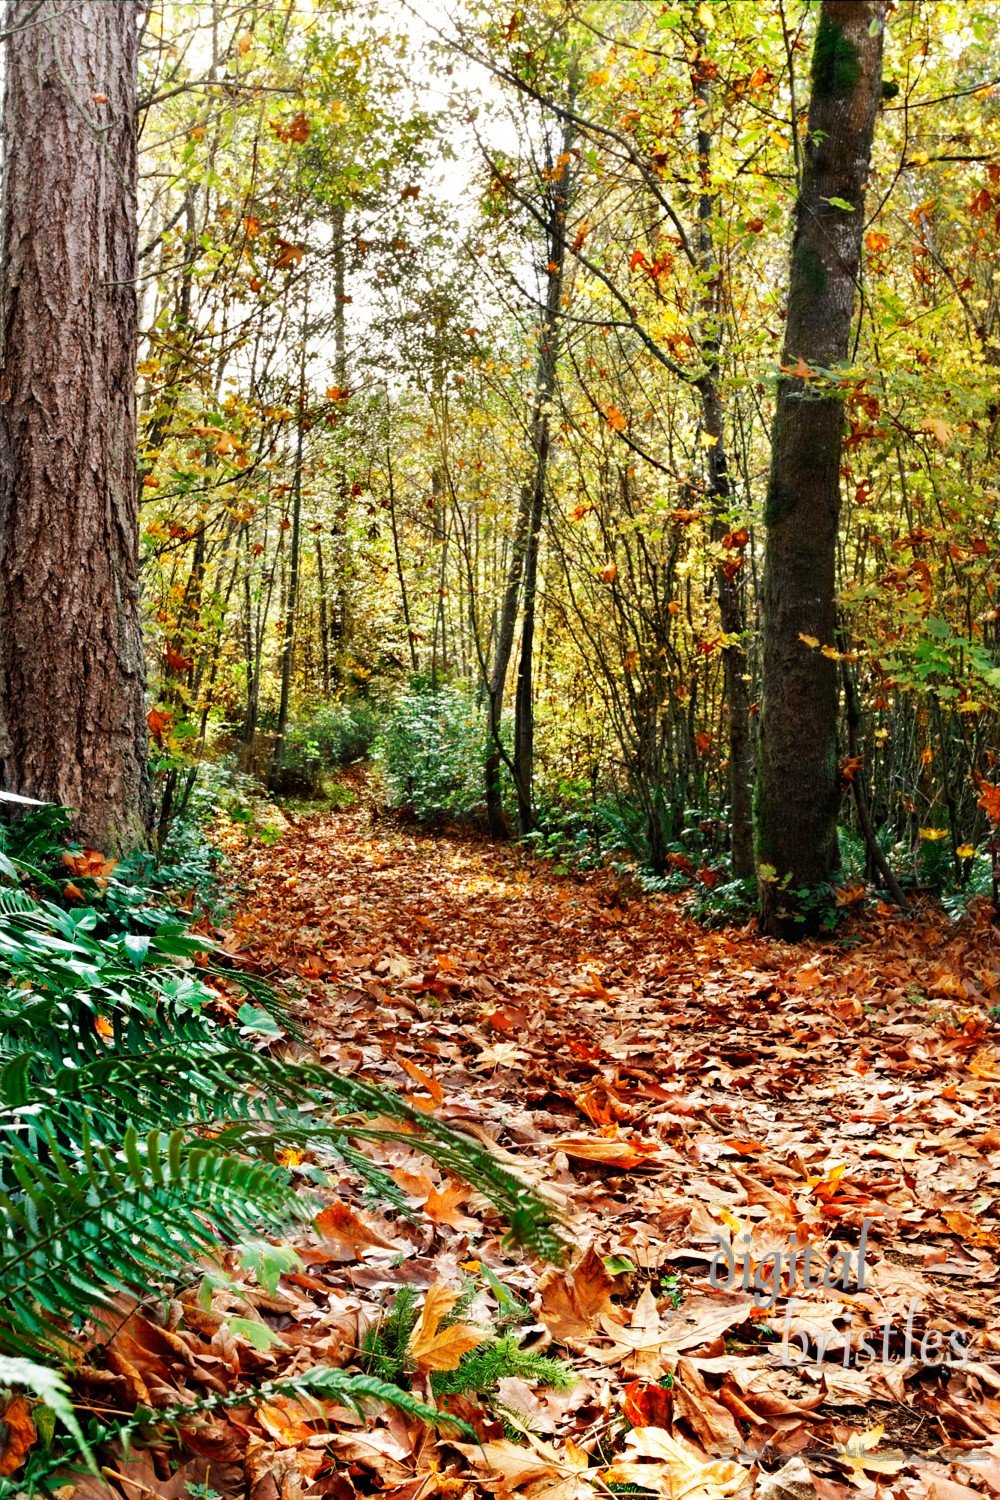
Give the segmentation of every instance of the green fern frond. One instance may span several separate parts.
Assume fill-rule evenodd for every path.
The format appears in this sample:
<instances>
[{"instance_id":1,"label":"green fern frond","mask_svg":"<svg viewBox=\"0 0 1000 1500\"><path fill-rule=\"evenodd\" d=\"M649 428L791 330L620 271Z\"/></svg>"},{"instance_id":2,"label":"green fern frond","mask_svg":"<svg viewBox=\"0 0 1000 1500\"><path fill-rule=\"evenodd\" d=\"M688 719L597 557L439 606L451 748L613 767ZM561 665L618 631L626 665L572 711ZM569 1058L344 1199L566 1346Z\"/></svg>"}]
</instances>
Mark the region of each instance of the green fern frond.
<instances>
[{"instance_id":1,"label":"green fern frond","mask_svg":"<svg viewBox=\"0 0 1000 1500\"><path fill-rule=\"evenodd\" d=\"M244 1161L211 1145L192 1146L180 1132L151 1131L144 1139L128 1129L117 1152L93 1139L84 1123L81 1142L84 1167L67 1159L47 1127L38 1131L46 1149L39 1160L14 1145L7 1158L19 1184L20 1196L0 1191L0 1348L27 1355L65 1348L68 1321L110 1304L119 1292L147 1295L152 1285L190 1276L199 1256L217 1249L221 1238L235 1239L262 1226L274 1231L309 1218L318 1206L294 1194L287 1173L266 1164Z\"/></svg>"},{"instance_id":2,"label":"green fern frond","mask_svg":"<svg viewBox=\"0 0 1000 1500\"><path fill-rule=\"evenodd\" d=\"M441 1411L401 1388L369 1374L358 1374L333 1366L315 1366L305 1371L262 1383L254 1387L254 1399L265 1400L274 1395L290 1396L298 1399L319 1398L346 1406L365 1416L364 1403L381 1403L435 1427L446 1426L468 1439L475 1440L474 1429L451 1413ZM161 1432L164 1425L176 1423L190 1428L194 1415L210 1415L225 1408L247 1404L247 1391L221 1395L209 1395L190 1405L152 1409L139 1407L126 1421L104 1427L99 1441L122 1440L127 1443L150 1426Z\"/></svg>"},{"instance_id":3,"label":"green fern frond","mask_svg":"<svg viewBox=\"0 0 1000 1500\"><path fill-rule=\"evenodd\" d=\"M283 1234L312 1217L318 1208L277 1160L278 1150L291 1144L308 1150L319 1164L343 1166L402 1214L411 1214L404 1193L364 1152L366 1142L405 1143L469 1182L497 1206L525 1245L538 1254L561 1259L556 1216L533 1187L469 1135L414 1108L393 1091L310 1062L293 1062L252 1047L250 1038L216 1020L218 993L205 981L215 975L237 983L284 1032L295 1035L294 1022L263 980L227 966L221 954L199 969L208 942L173 916L148 908L134 931L121 916L91 908L68 910L12 885L0 885L0 1374L48 1399L81 1451L86 1447L56 1372L35 1360L66 1361L84 1322L123 1293L144 1297L200 1276L199 1261L228 1245ZM386 1401L425 1421L443 1420L433 1408L379 1375L382 1366L359 1375L325 1367L261 1389L322 1395L344 1402ZM401 1361L416 1309L402 1293L393 1312L395 1356ZM58 892L57 861L41 841L35 887ZM18 871L0 846L0 878ZM107 1427L93 1440L100 1443L123 1429Z\"/></svg>"}]
</instances>

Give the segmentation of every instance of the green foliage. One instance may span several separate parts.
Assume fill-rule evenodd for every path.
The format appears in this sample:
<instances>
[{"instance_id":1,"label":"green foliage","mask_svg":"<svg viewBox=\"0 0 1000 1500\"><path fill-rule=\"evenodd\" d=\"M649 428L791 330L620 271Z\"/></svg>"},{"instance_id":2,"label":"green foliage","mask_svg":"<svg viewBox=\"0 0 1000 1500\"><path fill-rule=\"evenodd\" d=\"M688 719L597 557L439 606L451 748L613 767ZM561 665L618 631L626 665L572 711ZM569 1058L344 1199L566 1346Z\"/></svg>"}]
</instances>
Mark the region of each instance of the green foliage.
<instances>
[{"instance_id":1,"label":"green foliage","mask_svg":"<svg viewBox=\"0 0 1000 1500\"><path fill-rule=\"evenodd\" d=\"M309 718L290 726L286 734L280 768L272 782L276 790L285 794L315 796L322 791L324 776L331 771L365 757L371 749L376 737L378 722L374 708L366 702L355 700L325 705Z\"/></svg>"},{"instance_id":2,"label":"green foliage","mask_svg":"<svg viewBox=\"0 0 1000 1500\"><path fill-rule=\"evenodd\" d=\"M538 857L552 862L557 874L571 870L589 870L599 866L607 843L608 825L601 806L595 801L595 790L591 783L563 780L552 786L542 788L536 800L537 827L522 840Z\"/></svg>"},{"instance_id":3,"label":"green foliage","mask_svg":"<svg viewBox=\"0 0 1000 1500\"><path fill-rule=\"evenodd\" d=\"M464 1353L456 1370L434 1372L431 1377L432 1388L436 1398L451 1394L495 1394L502 1378L515 1376L529 1382L555 1389L568 1389L576 1378L571 1366L521 1347L517 1335L509 1332L485 1339L473 1349ZM382 1380L406 1385L411 1367L408 1363L408 1342L418 1317L418 1297L414 1288L404 1285L396 1294L392 1307L381 1321L367 1330L362 1340L363 1366L367 1372ZM464 1319L477 1291L475 1282L471 1281L442 1323L443 1328ZM501 1325L528 1309L521 1307L501 1311L498 1320Z\"/></svg>"},{"instance_id":4,"label":"green foliage","mask_svg":"<svg viewBox=\"0 0 1000 1500\"><path fill-rule=\"evenodd\" d=\"M917 857L916 861L919 883L926 889L939 893L956 885L956 863L950 836L942 839L920 839L917 846Z\"/></svg>"},{"instance_id":5,"label":"green foliage","mask_svg":"<svg viewBox=\"0 0 1000 1500\"><path fill-rule=\"evenodd\" d=\"M748 879L721 882L713 887L694 886L685 908L686 914L707 928L723 927L730 925L743 925L755 915L758 905L758 897L756 881Z\"/></svg>"},{"instance_id":6,"label":"green foliage","mask_svg":"<svg viewBox=\"0 0 1000 1500\"><path fill-rule=\"evenodd\" d=\"M391 805L428 825L445 820L478 821L484 816L484 766L486 754L484 715L469 692L455 685L433 689L417 687L397 700L379 740L377 754L383 769Z\"/></svg>"},{"instance_id":7,"label":"green foliage","mask_svg":"<svg viewBox=\"0 0 1000 1500\"><path fill-rule=\"evenodd\" d=\"M407 1343L418 1316L418 1294L416 1288L404 1284L397 1292L392 1306L378 1324L371 1325L362 1336L363 1368L369 1373L385 1381L398 1382L404 1374Z\"/></svg>"},{"instance_id":8,"label":"green foliage","mask_svg":"<svg viewBox=\"0 0 1000 1500\"><path fill-rule=\"evenodd\" d=\"M517 1377L529 1383L561 1390L571 1388L576 1378L572 1367L561 1361L521 1348L516 1335L508 1334L487 1339L463 1356L456 1370L435 1372L432 1378L432 1387L436 1396L451 1394L494 1394L502 1378Z\"/></svg>"},{"instance_id":9,"label":"green foliage","mask_svg":"<svg viewBox=\"0 0 1000 1500\"><path fill-rule=\"evenodd\" d=\"M280 1147L307 1148L319 1170L332 1168L377 1186L385 1202L402 1206L396 1186L362 1153L359 1142L404 1139L450 1171L464 1174L507 1215L513 1233L541 1255L561 1252L548 1214L531 1190L478 1143L407 1105L398 1095L309 1062L293 1063L257 1049L261 1035L279 1040L293 1024L280 1005L251 981L253 1004L242 1009L240 1029L217 1021L210 939L187 932L178 913L161 920L155 901L142 926L123 931L97 903L65 909L32 889L10 857L2 854L0 900L0 1356L59 1364L69 1361L78 1329L122 1292L141 1296L201 1276L199 1258L212 1255L221 1240L252 1245L250 1265L259 1265L261 1236L280 1235L319 1208L276 1158ZM27 831L39 870L54 865L56 850Z\"/></svg>"}]
</instances>

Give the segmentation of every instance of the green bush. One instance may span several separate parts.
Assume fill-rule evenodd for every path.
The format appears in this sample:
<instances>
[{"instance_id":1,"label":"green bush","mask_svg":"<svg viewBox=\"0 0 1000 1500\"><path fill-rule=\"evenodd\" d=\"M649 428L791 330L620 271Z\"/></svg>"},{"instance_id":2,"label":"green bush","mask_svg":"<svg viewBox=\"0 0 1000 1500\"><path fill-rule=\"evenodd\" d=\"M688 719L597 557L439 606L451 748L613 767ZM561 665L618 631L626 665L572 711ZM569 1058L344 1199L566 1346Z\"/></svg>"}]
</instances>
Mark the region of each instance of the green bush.
<instances>
[{"instance_id":1,"label":"green bush","mask_svg":"<svg viewBox=\"0 0 1000 1500\"><path fill-rule=\"evenodd\" d=\"M273 789L288 795L315 796L321 793L324 776L331 771L367 756L375 740L378 722L375 709L365 701L330 703L304 721L290 725L286 733L280 768L272 778Z\"/></svg>"},{"instance_id":2,"label":"green bush","mask_svg":"<svg viewBox=\"0 0 1000 1500\"><path fill-rule=\"evenodd\" d=\"M391 806L427 824L450 820L477 823L485 819L484 772L486 753L485 715L469 692L457 687L443 687L436 690L414 690L397 700L378 742L377 757L383 769Z\"/></svg>"}]
</instances>

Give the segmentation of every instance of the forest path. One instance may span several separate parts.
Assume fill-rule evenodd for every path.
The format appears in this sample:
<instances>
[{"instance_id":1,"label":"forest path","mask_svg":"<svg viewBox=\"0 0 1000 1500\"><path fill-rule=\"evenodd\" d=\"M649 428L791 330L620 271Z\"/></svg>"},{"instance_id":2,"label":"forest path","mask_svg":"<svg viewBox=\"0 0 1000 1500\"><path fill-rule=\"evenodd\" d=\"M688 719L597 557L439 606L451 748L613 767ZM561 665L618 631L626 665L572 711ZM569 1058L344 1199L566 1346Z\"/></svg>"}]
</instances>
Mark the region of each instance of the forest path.
<instances>
[{"instance_id":1,"label":"forest path","mask_svg":"<svg viewBox=\"0 0 1000 1500\"><path fill-rule=\"evenodd\" d=\"M999 957L988 924L959 932L937 914L859 918L840 939L794 947L760 940L749 930L708 932L686 920L672 897L622 898L608 875L560 877L518 849L414 832L361 811L293 821L276 844L233 851L246 892L231 943L257 971L298 981L311 1045L338 1070L398 1086L459 1126L490 1139L563 1203L573 1241L635 1268L612 1283L594 1255L576 1279L537 1280L541 1271L499 1247L496 1220L466 1193L444 1207L432 1198L434 1233L398 1280L427 1286L435 1274L458 1280L472 1256L535 1300L536 1317L594 1381L649 1378L683 1352L672 1395L674 1429L712 1453L735 1439L772 1454L829 1451L844 1433L891 1416L890 1430L922 1452L1000 1432L1000 1318L995 1271L1000 1190L998 1028L988 1012L1000 1001ZM753 1261L795 1232L818 1249L856 1243L868 1218L868 1290L801 1290L791 1320L752 1306L745 1294L708 1285L714 1235L751 1227ZM909 1306L915 1298L917 1342L930 1327L972 1342L974 1365L947 1378L900 1365ZM777 1339L795 1327L828 1340L827 1364L781 1368ZM864 1328L887 1358L862 1369L843 1367L843 1315L854 1314L854 1346ZM618 1347L600 1318L608 1294L627 1333ZM394 1162L420 1199L414 1157ZM881 1319L894 1324L883 1352Z\"/></svg>"}]
</instances>

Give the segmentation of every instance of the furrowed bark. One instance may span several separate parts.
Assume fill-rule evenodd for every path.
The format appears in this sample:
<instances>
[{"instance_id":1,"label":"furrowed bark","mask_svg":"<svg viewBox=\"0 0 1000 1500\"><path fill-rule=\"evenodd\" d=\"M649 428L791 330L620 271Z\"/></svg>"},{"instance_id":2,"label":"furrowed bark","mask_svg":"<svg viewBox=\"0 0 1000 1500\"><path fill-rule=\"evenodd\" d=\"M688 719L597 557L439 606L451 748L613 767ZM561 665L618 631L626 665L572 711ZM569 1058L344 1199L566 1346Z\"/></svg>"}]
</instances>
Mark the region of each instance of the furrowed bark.
<instances>
[{"instance_id":1,"label":"furrowed bark","mask_svg":"<svg viewBox=\"0 0 1000 1500\"><path fill-rule=\"evenodd\" d=\"M5 148L0 426L0 780L7 789L74 808L75 830L84 841L110 853L147 843L151 821L144 694L145 672L140 628L136 476L136 107L138 8L134 0L35 6L32 0L9 4L3 127Z\"/></svg>"}]
</instances>

